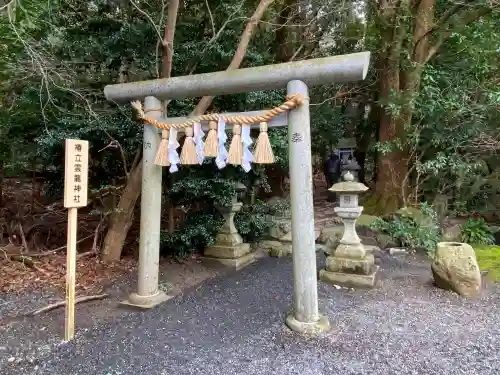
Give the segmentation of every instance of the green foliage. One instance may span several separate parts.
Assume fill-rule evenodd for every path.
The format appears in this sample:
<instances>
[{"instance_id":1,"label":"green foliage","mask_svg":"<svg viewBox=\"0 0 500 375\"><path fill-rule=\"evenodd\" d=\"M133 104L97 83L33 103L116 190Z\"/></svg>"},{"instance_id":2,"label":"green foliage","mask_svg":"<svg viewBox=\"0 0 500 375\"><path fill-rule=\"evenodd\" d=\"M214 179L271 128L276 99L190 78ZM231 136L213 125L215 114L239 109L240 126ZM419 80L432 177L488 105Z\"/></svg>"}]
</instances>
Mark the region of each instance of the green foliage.
<instances>
[{"instance_id":1,"label":"green foliage","mask_svg":"<svg viewBox=\"0 0 500 375\"><path fill-rule=\"evenodd\" d=\"M420 207L420 214L418 218L407 215L394 215L390 220L378 219L370 225L371 228L389 235L401 245L411 250L424 249L431 258L435 251L441 235L436 212L426 203L422 203Z\"/></svg>"},{"instance_id":2,"label":"green foliage","mask_svg":"<svg viewBox=\"0 0 500 375\"><path fill-rule=\"evenodd\" d=\"M196 251L200 251L206 247L214 244L216 235L223 223L222 217L213 209L208 209L189 213L179 229L172 233L161 231L160 245L162 253L175 256L175 257L184 258Z\"/></svg>"},{"instance_id":3,"label":"green foliage","mask_svg":"<svg viewBox=\"0 0 500 375\"><path fill-rule=\"evenodd\" d=\"M61 193L61 160L63 153L63 139L69 137L89 140L91 147L90 169L95 176L89 182L96 189L100 183L110 183L114 179L123 180L126 170L135 158L142 136L129 107L119 108L108 103L103 96L104 85L123 80L134 81L158 77L162 54L157 44L157 28L161 31L164 26L166 6L160 0L111 3L107 1L88 2L79 0L38 2L26 0L16 8L16 21L10 20L4 12L0 12L0 73L2 98L0 102L0 157L7 162L6 169L17 175L35 163L43 167L45 176L50 179L49 189L57 198ZM256 0L236 4L230 1L210 2L210 12L203 0L181 8L177 23L173 75L182 75L227 69L245 24L244 20L256 8ZM271 107L282 101L283 92L271 91L216 97L213 104L214 111L240 111ZM266 47L274 41L272 33L257 31L256 37L260 43L250 45L245 58L245 66L261 65L272 62L274 55ZM169 116L188 115L196 103L196 98L171 102L168 109ZM214 29L219 32L216 37L210 33Z\"/></svg>"},{"instance_id":4,"label":"green foliage","mask_svg":"<svg viewBox=\"0 0 500 375\"><path fill-rule=\"evenodd\" d=\"M406 125L405 146L415 154L414 170L412 174L413 183L420 183L419 190L430 199L436 192L452 195L467 210L482 209L492 194L500 191L500 186L489 183L495 178L488 178L493 169L488 162L488 142L482 142L481 139L498 140L496 128L500 117L498 109L500 102L500 87L497 82L500 71L500 54L498 50L500 43L500 30L498 22L493 14L463 28L460 33L453 33L442 48L439 54L425 66L422 75L419 95L414 98L413 122Z\"/></svg>"},{"instance_id":5,"label":"green foliage","mask_svg":"<svg viewBox=\"0 0 500 375\"><path fill-rule=\"evenodd\" d=\"M245 205L235 218L235 225L238 231L243 238L245 242L254 242L267 232L272 224L272 217L277 216L289 209L289 205L288 201L282 200L274 202L267 202L259 201L254 204L249 205Z\"/></svg>"},{"instance_id":6,"label":"green foliage","mask_svg":"<svg viewBox=\"0 0 500 375\"><path fill-rule=\"evenodd\" d=\"M20 175L35 165L49 182L46 186L55 200L62 196L63 138L82 138L90 141L90 188L98 192L108 185L125 185L127 173L141 152L141 129L128 106L120 107L106 101L103 95L104 84L158 78L162 55L157 33L163 34L165 2L160 0L124 2L69 0L22 0L10 16L0 11L0 156L8 173ZM500 34L498 20L493 13L451 35L435 57L424 68L418 95L410 98L414 121L406 125L406 138L378 146L381 152L404 146L412 152L410 183L425 197L439 193L452 193L466 211L482 206L500 189L492 164L473 141L484 135L497 138L496 129L500 120L499 61ZM344 136L373 139L378 119L366 120L362 107L377 101L378 65L382 51L377 49L384 30L374 20L376 12L356 2L339 6L340 12L325 12L324 8L337 5L314 0L306 7L293 8L288 25L274 26L276 16L288 3L276 2L260 24L245 57L243 66L255 66L280 62L277 51L282 47L276 37L276 30L287 29L288 37L286 45L295 59L370 50L374 62L363 85L325 85L310 89L312 154L323 156ZM232 58L245 23L259 1L234 2L227 0L192 1L181 6L176 29L172 76L225 70ZM201 167L181 167L175 175L165 174L164 199L188 211L188 221L162 242L166 251L182 254L209 244L217 225L217 212L208 210L215 204L227 204L234 196L234 181L240 181L250 188L257 179L268 190L265 168L255 166L249 175L232 166L220 171L208 159ZM215 97L211 111L246 111L272 107L283 101L284 89ZM385 223L407 246L431 248L434 231L416 224L408 217ZM257 204L244 208L236 220L245 238L257 237L265 231L267 208ZM270 129L269 135L279 167L288 171L288 129ZM168 116L187 116L195 106L197 98L169 102ZM389 111L398 114L409 99L395 92L383 106ZM447 1L438 3L439 11L450 5ZM358 14L365 14L369 22L361 22ZM404 69L409 68L407 58L402 56ZM413 15L404 13L405 23Z\"/></svg>"},{"instance_id":7,"label":"green foliage","mask_svg":"<svg viewBox=\"0 0 500 375\"><path fill-rule=\"evenodd\" d=\"M216 236L224 221L221 215L212 205L202 210L189 212L185 220L180 227L173 234L162 230L161 237L161 249L163 254L173 255L174 257L184 258L197 251L201 251L206 247L214 244ZM245 242L252 242L258 240L269 228L272 223L271 217L279 214L288 209L288 204L282 201L271 203L260 201L251 205L244 205L242 209L235 217L235 226Z\"/></svg>"},{"instance_id":8,"label":"green foliage","mask_svg":"<svg viewBox=\"0 0 500 375\"><path fill-rule=\"evenodd\" d=\"M492 232L482 216L477 218L472 217L467 220L465 224L461 228L461 241L467 243L476 245L490 245L494 243L494 238Z\"/></svg>"},{"instance_id":9,"label":"green foliage","mask_svg":"<svg viewBox=\"0 0 500 375\"><path fill-rule=\"evenodd\" d=\"M282 169L288 171L289 164L288 145L288 134L286 128L271 128L268 133L273 152L275 156L276 162Z\"/></svg>"},{"instance_id":10,"label":"green foliage","mask_svg":"<svg viewBox=\"0 0 500 375\"><path fill-rule=\"evenodd\" d=\"M479 245L474 247L476 256L480 269L484 271L488 271L487 277L492 280L498 282L500 281L500 246L492 245Z\"/></svg>"}]
</instances>

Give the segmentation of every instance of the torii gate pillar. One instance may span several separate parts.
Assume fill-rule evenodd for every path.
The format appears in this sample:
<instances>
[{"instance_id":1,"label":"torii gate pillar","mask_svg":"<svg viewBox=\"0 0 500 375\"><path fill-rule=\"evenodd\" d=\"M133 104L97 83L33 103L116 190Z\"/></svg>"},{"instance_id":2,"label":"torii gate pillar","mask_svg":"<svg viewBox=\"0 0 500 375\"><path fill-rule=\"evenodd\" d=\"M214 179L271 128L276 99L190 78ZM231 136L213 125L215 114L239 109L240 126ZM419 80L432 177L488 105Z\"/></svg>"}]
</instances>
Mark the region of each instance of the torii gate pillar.
<instances>
[{"instance_id":1,"label":"torii gate pillar","mask_svg":"<svg viewBox=\"0 0 500 375\"><path fill-rule=\"evenodd\" d=\"M292 225L293 291L293 311L286 319L287 326L295 331L305 333L315 333L324 331L329 328L329 323L326 317L319 315L318 308L317 280L314 217L313 196L310 119L309 108L309 97L307 85L301 81L295 80L289 82L287 86L287 95L298 93L304 97L304 103L288 113L289 170Z\"/></svg>"},{"instance_id":2,"label":"torii gate pillar","mask_svg":"<svg viewBox=\"0 0 500 375\"><path fill-rule=\"evenodd\" d=\"M146 99L145 109L157 116L162 115L156 111L160 100L192 97L224 95L237 93L287 88L288 95L299 93L305 98L306 103L288 112L288 125L292 222L293 296L293 310L286 320L287 326L296 332L313 334L327 330L329 326L328 319L318 313L317 276L314 225L310 127L308 87L331 83L348 83L362 80L366 77L370 56L369 51L354 54L228 71L106 86L104 92L108 100L120 103L136 100ZM143 183L141 205L141 222L138 291L130 296L129 303L141 307L151 307L169 298L158 288L160 219L161 213L161 167L154 165L154 152L160 136L150 126L144 126ZM274 127L286 125L282 117L275 119ZM182 122L184 118L174 118L168 122Z\"/></svg>"}]
</instances>

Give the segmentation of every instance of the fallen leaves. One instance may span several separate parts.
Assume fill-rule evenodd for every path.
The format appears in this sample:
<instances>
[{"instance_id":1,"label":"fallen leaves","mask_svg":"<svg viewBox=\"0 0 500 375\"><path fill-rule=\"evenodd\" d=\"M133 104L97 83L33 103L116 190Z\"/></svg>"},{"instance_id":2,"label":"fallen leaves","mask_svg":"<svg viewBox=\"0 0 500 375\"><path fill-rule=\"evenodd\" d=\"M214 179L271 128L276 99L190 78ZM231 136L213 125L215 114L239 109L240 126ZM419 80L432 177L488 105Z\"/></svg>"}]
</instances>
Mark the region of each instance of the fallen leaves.
<instances>
[{"instance_id":1,"label":"fallen leaves","mask_svg":"<svg viewBox=\"0 0 500 375\"><path fill-rule=\"evenodd\" d=\"M65 288L66 256L63 254L56 254L33 260L33 268L21 262L13 262L0 256L0 271L3 275L0 279L0 292L21 292L25 290L32 290L42 288L53 287L63 289ZM131 258L125 258L118 262L109 264L101 262L97 257L86 256L77 259L76 272L76 288L78 292L97 289L107 282L110 282L134 269L136 265L136 261Z\"/></svg>"}]
</instances>

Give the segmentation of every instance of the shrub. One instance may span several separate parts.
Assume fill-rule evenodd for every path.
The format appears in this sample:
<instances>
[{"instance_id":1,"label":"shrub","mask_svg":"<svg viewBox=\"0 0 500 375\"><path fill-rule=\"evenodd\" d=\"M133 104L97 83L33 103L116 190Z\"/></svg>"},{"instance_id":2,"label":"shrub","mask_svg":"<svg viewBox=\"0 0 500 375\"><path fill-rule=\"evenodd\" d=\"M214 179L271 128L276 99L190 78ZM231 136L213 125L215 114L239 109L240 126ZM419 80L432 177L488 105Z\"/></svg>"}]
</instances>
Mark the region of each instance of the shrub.
<instances>
[{"instance_id":1,"label":"shrub","mask_svg":"<svg viewBox=\"0 0 500 375\"><path fill-rule=\"evenodd\" d=\"M272 224L272 216L280 215L280 214L289 209L289 202L285 200L279 200L270 202L259 201L253 204L244 206L240 212L235 216L235 225L238 231L245 241L246 242L253 242L259 239L269 229Z\"/></svg>"},{"instance_id":2,"label":"shrub","mask_svg":"<svg viewBox=\"0 0 500 375\"><path fill-rule=\"evenodd\" d=\"M461 228L461 241L467 243L472 244L485 245L489 245L494 243L494 238L491 230L488 225L482 217L472 217L467 220L465 224Z\"/></svg>"},{"instance_id":3,"label":"shrub","mask_svg":"<svg viewBox=\"0 0 500 375\"><path fill-rule=\"evenodd\" d=\"M161 231L160 244L162 253L166 255L172 255L179 258L185 258L194 252L199 251L208 246L213 245L215 241L215 237L223 223L223 219L221 215L217 213L215 209L208 209L189 213L179 229L172 233L165 231Z\"/></svg>"},{"instance_id":4,"label":"shrub","mask_svg":"<svg viewBox=\"0 0 500 375\"><path fill-rule=\"evenodd\" d=\"M395 215L389 220L378 219L369 226L373 229L382 232L390 236L402 246L406 247L411 250L424 249L428 255L432 257L439 241L441 233L436 212L425 202L419 207L419 218L415 217L403 215Z\"/></svg>"},{"instance_id":5,"label":"shrub","mask_svg":"<svg viewBox=\"0 0 500 375\"><path fill-rule=\"evenodd\" d=\"M222 215L214 208L207 208L207 209L191 212L187 216L181 227L173 233L162 231L161 236L161 250L164 255L172 255L179 258L184 258L197 251L201 251L206 247L214 244L216 235L224 222ZM270 216L277 215L289 208L287 202L280 201L267 203L267 202L260 201L250 205L244 205L241 211L235 216L235 226L245 242L251 242L255 241L265 233L272 223Z\"/></svg>"}]
</instances>

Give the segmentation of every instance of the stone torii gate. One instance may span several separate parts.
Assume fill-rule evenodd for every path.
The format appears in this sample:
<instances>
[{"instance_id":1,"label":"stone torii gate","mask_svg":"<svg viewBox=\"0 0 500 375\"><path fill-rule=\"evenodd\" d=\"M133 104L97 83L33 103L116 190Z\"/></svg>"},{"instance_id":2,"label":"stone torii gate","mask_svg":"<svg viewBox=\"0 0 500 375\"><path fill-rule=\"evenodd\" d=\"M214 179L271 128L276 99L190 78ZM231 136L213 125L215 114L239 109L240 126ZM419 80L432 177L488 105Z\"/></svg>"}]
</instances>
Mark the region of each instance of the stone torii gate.
<instances>
[{"instance_id":1,"label":"stone torii gate","mask_svg":"<svg viewBox=\"0 0 500 375\"><path fill-rule=\"evenodd\" d=\"M314 225L310 125L308 86L334 83L348 83L362 80L366 77L370 58L369 51L353 54L235 70L111 85L105 86L104 93L107 99L116 103L124 103L143 99L145 111L152 117L166 122L161 110L161 100L173 100L191 97L212 96L287 88L287 95L301 94L304 98L304 103L296 108L271 120L269 127L288 126L292 228L293 292L293 310L286 320L288 327L295 331L303 333L316 333L329 329L328 319L318 312L317 277ZM154 126L144 125L143 138L143 160L138 280L137 292L130 295L128 303L137 307L149 308L168 299L167 295L158 288L161 206L162 167L153 164L160 141L158 130ZM168 123L183 123L186 117L168 118ZM257 115L263 111L234 113L240 115Z\"/></svg>"}]
</instances>

